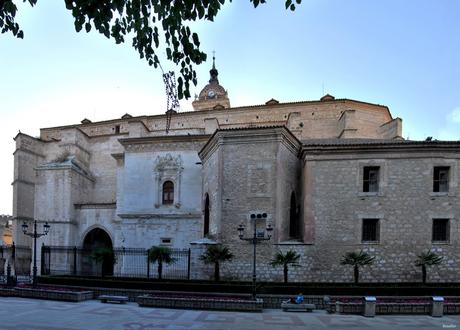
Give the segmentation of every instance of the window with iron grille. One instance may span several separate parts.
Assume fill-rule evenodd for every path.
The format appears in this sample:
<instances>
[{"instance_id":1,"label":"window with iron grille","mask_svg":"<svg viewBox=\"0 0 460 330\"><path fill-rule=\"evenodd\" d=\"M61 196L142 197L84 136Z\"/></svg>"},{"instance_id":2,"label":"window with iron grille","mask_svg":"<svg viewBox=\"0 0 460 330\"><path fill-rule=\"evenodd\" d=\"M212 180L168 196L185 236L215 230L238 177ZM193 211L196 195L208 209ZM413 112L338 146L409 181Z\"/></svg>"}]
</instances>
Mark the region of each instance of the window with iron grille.
<instances>
[{"instance_id":1,"label":"window with iron grille","mask_svg":"<svg viewBox=\"0 0 460 330\"><path fill-rule=\"evenodd\" d=\"M432 241L435 242L448 242L449 240L449 219L433 219L432 234Z\"/></svg>"},{"instance_id":2,"label":"window with iron grille","mask_svg":"<svg viewBox=\"0 0 460 330\"><path fill-rule=\"evenodd\" d=\"M163 197L162 201L164 205L171 204L173 204L174 200L174 186L173 182L169 181L165 181L163 185Z\"/></svg>"},{"instance_id":3,"label":"window with iron grille","mask_svg":"<svg viewBox=\"0 0 460 330\"><path fill-rule=\"evenodd\" d=\"M433 192L448 192L449 190L449 169L451 168L444 166L437 166L439 167L434 167L433 176Z\"/></svg>"},{"instance_id":4,"label":"window with iron grille","mask_svg":"<svg viewBox=\"0 0 460 330\"><path fill-rule=\"evenodd\" d=\"M378 242L379 240L379 219L362 219L362 242Z\"/></svg>"},{"instance_id":5,"label":"window with iron grille","mask_svg":"<svg viewBox=\"0 0 460 330\"><path fill-rule=\"evenodd\" d=\"M380 167L376 166L367 166L363 168L363 192L378 192L379 190L379 171Z\"/></svg>"}]
</instances>

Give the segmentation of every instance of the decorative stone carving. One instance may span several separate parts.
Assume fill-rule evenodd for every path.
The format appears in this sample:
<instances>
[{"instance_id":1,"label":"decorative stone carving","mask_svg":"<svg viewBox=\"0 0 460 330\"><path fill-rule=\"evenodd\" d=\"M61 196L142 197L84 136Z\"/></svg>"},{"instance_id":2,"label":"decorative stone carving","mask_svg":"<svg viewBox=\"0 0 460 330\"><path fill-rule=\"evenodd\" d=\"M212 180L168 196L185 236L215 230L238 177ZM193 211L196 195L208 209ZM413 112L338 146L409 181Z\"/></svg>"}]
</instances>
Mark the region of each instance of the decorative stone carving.
<instances>
[{"instance_id":1,"label":"decorative stone carving","mask_svg":"<svg viewBox=\"0 0 460 330\"><path fill-rule=\"evenodd\" d=\"M181 171L182 169L182 160L180 154L175 157L168 153L164 157L158 156L156 162L155 168L157 172L163 172L171 170L177 171Z\"/></svg>"}]
</instances>

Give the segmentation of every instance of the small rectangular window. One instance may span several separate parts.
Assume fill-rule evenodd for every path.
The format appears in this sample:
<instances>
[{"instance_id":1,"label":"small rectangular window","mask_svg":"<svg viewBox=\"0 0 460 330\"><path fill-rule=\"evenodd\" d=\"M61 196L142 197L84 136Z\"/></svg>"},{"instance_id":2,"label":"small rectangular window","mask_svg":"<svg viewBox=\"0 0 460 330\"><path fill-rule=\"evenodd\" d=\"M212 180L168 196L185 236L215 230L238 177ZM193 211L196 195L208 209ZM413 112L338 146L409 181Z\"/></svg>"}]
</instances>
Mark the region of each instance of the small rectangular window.
<instances>
[{"instance_id":1,"label":"small rectangular window","mask_svg":"<svg viewBox=\"0 0 460 330\"><path fill-rule=\"evenodd\" d=\"M365 166L363 170L363 192L378 192L379 190L379 167L377 166Z\"/></svg>"},{"instance_id":2,"label":"small rectangular window","mask_svg":"<svg viewBox=\"0 0 460 330\"><path fill-rule=\"evenodd\" d=\"M379 219L363 219L362 222L362 242L378 242L379 240Z\"/></svg>"},{"instance_id":3,"label":"small rectangular window","mask_svg":"<svg viewBox=\"0 0 460 330\"><path fill-rule=\"evenodd\" d=\"M172 241L172 239L170 238L161 238L161 245L171 245Z\"/></svg>"},{"instance_id":4,"label":"small rectangular window","mask_svg":"<svg viewBox=\"0 0 460 330\"><path fill-rule=\"evenodd\" d=\"M448 192L449 190L449 167L441 166L437 166L439 167L434 167L433 176L433 192Z\"/></svg>"},{"instance_id":5,"label":"small rectangular window","mask_svg":"<svg viewBox=\"0 0 460 330\"><path fill-rule=\"evenodd\" d=\"M448 242L449 240L449 219L433 219L432 236L432 241L435 242Z\"/></svg>"}]
</instances>

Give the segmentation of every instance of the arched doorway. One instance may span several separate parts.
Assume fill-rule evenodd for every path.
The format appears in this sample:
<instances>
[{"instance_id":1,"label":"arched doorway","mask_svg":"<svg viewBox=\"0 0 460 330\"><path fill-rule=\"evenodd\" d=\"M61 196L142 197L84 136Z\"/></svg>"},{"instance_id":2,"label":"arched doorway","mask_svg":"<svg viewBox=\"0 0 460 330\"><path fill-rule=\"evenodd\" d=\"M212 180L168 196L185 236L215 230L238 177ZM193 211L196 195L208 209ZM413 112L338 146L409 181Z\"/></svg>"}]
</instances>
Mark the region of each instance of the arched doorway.
<instances>
[{"instance_id":1,"label":"arched doorway","mask_svg":"<svg viewBox=\"0 0 460 330\"><path fill-rule=\"evenodd\" d=\"M114 263L113 256L113 248L112 241L107 232L100 228L95 228L88 232L85 237L83 243L83 250L84 250L82 263L82 272L86 275L113 275L113 267ZM98 252L107 255L101 261L97 261L94 257L96 252ZM107 250L112 252L111 257Z\"/></svg>"},{"instance_id":2,"label":"arched doorway","mask_svg":"<svg viewBox=\"0 0 460 330\"><path fill-rule=\"evenodd\" d=\"M210 204L209 200L209 196L210 195L206 194L205 202L204 217L204 229L203 233L205 238L209 233L209 220L210 212L209 208L210 208L209 204Z\"/></svg>"}]
</instances>

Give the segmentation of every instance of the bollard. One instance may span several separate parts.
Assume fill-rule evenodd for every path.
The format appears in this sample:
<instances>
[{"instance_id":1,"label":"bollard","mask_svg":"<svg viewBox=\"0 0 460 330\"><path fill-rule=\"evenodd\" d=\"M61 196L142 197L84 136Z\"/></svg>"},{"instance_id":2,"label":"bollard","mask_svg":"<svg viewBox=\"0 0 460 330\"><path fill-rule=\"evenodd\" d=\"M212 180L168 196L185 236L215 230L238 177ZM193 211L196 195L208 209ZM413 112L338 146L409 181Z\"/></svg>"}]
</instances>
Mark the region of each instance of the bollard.
<instances>
[{"instance_id":1,"label":"bollard","mask_svg":"<svg viewBox=\"0 0 460 330\"><path fill-rule=\"evenodd\" d=\"M432 299L432 309L431 316L434 317L442 317L443 315L444 298L439 296L433 296Z\"/></svg>"},{"instance_id":2,"label":"bollard","mask_svg":"<svg viewBox=\"0 0 460 330\"><path fill-rule=\"evenodd\" d=\"M364 299L364 314L362 314L366 317L373 317L375 316L376 304L376 297L372 296L365 296Z\"/></svg>"}]
</instances>

